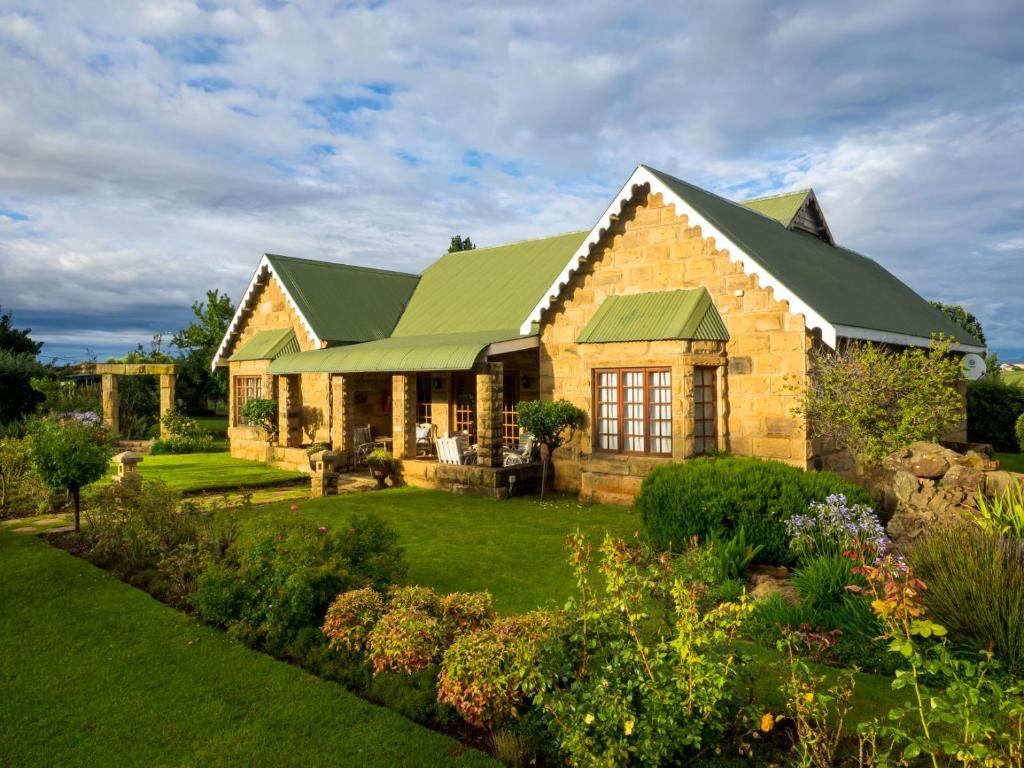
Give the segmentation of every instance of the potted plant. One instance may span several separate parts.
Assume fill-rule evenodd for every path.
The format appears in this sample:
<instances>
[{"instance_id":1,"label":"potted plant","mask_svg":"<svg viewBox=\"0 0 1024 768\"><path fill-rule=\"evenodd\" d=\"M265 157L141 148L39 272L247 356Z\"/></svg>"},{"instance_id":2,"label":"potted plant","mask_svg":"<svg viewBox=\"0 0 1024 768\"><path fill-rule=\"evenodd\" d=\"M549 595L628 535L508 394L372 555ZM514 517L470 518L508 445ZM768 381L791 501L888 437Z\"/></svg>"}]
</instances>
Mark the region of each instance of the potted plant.
<instances>
[{"instance_id":1,"label":"potted plant","mask_svg":"<svg viewBox=\"0 0 1024 768\"><path fill-rule=\"evenodd\" d=\"M278 401L274 399L253 398L246 401L242 408L242 415L249 426L263 431L268 442L272 444L277 440Z\"/></svg>"},{"instance_id":2,"label":"potted plant","mask_svg":"<svg viewBox=\"0 0 1024 768\"><path fill-rule=\"evenodd\" d=\"M316 454L326 450L330 450L331 446L330 444L322 442L314 442L305 450L310 463L310 469L312 469L312 457Z\"/></svg>"},{"instance_id":3,"label":"potted plant","mask_svg":"<svg viewBox=\"0 0 1024 768\"><path fill-rule=\"evenodd\" d=\"M398 473L401 467L401 462L397 459L388 451L382 448L377 448L370 453L365 460L372 476L376 479L379 489L386 488L385 482L387 478Z\"/></svg>"}]
</instances>

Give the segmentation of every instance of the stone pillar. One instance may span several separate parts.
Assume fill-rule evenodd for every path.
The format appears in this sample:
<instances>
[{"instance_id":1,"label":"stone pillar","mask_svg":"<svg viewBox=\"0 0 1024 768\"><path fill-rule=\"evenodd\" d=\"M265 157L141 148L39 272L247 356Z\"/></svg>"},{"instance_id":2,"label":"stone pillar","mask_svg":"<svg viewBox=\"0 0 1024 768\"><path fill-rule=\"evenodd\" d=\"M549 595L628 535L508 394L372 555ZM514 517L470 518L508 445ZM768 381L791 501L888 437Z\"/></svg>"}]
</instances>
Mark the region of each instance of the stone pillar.
<instances>
[{"instance_id":1,"label":"stone pillar","mask_svg":"<svg viewBox=\"0 0 1024 768\"><path fill-rule=\"evenodd\" d=\"M102 378L102 392L103 420L105 425L114 436L119 433L119 405L118 380L115 374L103 373Z\"/></svg>"},{"instance_id":2,"label":"stone pillar","mask_svg":"<svg viewBox=\"0 0 1024 768\"><path fill-rule=\"evenodd\" d=\"M416 375L396 374L392 376L392 423L393 453L396 458L414 458L416 454L415 420L416 416Z\"/></svg>"},{"instance_id":3,"label":"stone pillar","mask_svg":"<svg viewBox=\"0 0 1024 768\"><path fill-rule=\"evenodd\" d=\"M477 407L477 426L478 462L481 466L500 467L503 462L502 412L503 400L503 364L491 362L482 364L477 368L476 381Z\"/></svg>"},{"instance_id":4,"label":"stone pillar","mask_svg":"<svg viewBox=\"0 0 1024 768\"><path fill-rule=\"evenodd\" d=\"M159 377L160 401L160 408L159 412L160 420L160 438L166 438L171 435L163 423L163 417L166 413L175 403L176 376L172 372L171 374L161 374Z\"/></svg>"},{"instance_id":5,"label":"stone pillar","mask_svg":"<svg viewBox=\"0 0 1024 768\"><path fill-rule=\"evenodd\" d=\"M331 411L331 422L329 426L333 450L339 455L339 466L347 466L351 461L353 434L353 407L354 383L351 376L339 375L332 375L330 382L332 406Z\"/></svg>"},{"instance_id":6,"label":"stone pillar","mask_svg":"<svg viewBox=\"0 0 1024 768\"><path fill-rule=\"evenodd\" d=\"M298 375L280 375L278 379L278 444L285 447L297 447L301 445L300 419L301 415L301 390Z\"/></svg>"}]
</instances>

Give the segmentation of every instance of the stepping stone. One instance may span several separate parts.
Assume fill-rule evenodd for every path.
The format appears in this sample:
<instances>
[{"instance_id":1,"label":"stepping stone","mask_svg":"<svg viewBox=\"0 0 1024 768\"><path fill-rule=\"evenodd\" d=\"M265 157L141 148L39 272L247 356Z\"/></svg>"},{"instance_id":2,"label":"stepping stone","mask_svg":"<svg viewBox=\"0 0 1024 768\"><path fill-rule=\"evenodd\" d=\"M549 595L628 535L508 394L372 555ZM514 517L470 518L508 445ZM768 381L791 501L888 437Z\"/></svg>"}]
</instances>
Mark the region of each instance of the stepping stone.
<instances>
[{"instance_id":1,"label":"stepping stone","mask_svg":"<svg viewBox=\"0 0 1024 768\"><path fill-rule=\"evenodd\" d=\"M18 533L36 533L40 531L34 526L21 526L23 527L13 528L11 532Z\"/></svg>"},{"instance_id":2,"label":"stepping stone","mask_svg":"<svg viewBox=\"0 0 1024 768\"><path fill-rule=\"evenodd\" d=\"M74 525L65 525L60 527L51 528L47 530L47 533L65 533L74 531Z\"/></svg>"},{"instance_id":3,"label":"stepping stone","mask_svg":"<svg viewBox=\"0 0 1024 768\"><path fill-rule=\"evenodd\" d=\"M38 525L46 525L62 523L66 523L67 518L63 516L55 516L51 517L35 519L33 524Z\"/></svg>"}]
</instances>

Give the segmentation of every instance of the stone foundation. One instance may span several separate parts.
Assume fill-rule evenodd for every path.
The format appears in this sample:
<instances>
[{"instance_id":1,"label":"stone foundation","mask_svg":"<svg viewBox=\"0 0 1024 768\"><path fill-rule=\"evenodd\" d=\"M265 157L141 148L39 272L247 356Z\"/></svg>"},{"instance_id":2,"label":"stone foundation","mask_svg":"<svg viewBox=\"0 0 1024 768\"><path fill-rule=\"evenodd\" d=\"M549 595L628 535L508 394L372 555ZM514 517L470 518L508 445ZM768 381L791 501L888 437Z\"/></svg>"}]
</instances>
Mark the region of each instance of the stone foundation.
<instances>
[{"instance_id":1,"label":"stone foundation","mask_svg":"<svg viewBox=\"0 0 1024 768\"><path fill-rule=\"evenodd\" d=\"M508 467L488 467L476 465L464 465L442 464L431 461L404 460L402 478L407 484L421 488L447 490L456 493L499 499L509 498L510 492L509 478L515 476L515 481L512 485L512 495L526 495L539 492L542 467L540 462Z\"/></svg>"}]
</instances>

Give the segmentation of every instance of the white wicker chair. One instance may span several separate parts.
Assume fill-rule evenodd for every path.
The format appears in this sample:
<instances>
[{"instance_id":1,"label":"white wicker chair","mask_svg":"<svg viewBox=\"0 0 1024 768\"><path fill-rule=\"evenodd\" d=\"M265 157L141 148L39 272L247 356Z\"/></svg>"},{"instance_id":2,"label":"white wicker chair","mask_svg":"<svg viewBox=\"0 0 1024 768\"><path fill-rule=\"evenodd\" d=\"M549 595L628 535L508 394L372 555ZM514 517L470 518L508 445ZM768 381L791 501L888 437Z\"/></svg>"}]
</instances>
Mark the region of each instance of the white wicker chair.
<instances>
[{"instance_id":1,"label":"white wicker chair","mask_svg":"<svg viewBox=\"0 0 1024 768\"><path fill-rule=\"evenodd\" d=\"M354 430L353 442L354 446L353 456L355 465L364 464L367 456L374 450L378 448L387 448L383 442L373 441L372 428L370 424L364 427L356 427Z\"/></svg>"},{"instance_id":2,"label":"white wicker chair","mask_svg":"<svg viewBox=\"0 0 1024 768\"><path fill-rule=\"evenodd\" d=\"M532 461L537 447L537 443L534 437L531 433L525 431L521 431L519 445L515 450L504 451L503 465L507 467L523 464Z\"/></svg>"},{"instance_id":3,"label":"white wicker chair","mask_svg":"<svg viewBox=\"0 0 1024 768\"><path fill-rule=\"evenodd\" d=\"M434 450L436 427L431 423L416 424L416 448L418 457L425 457L430 455Z\"/></svg>"}]
</instances>

